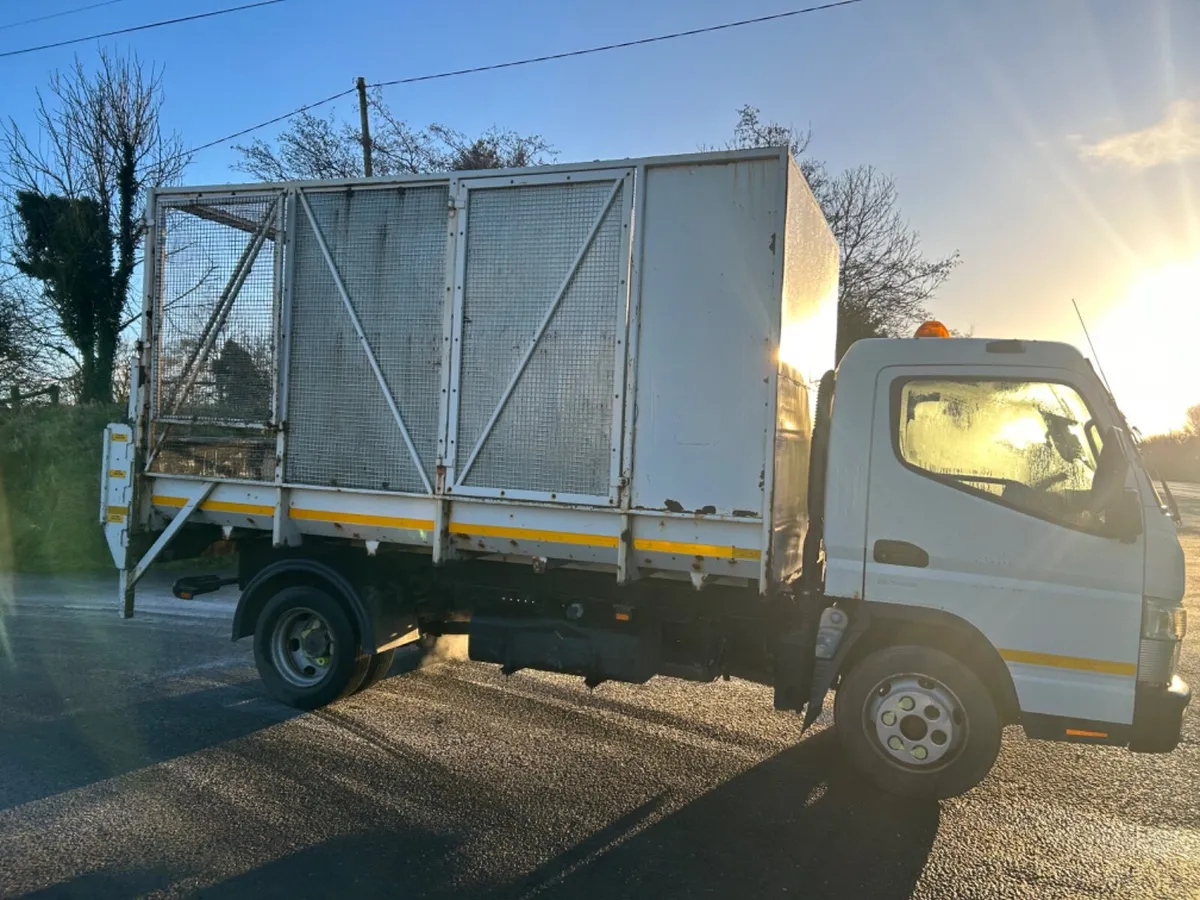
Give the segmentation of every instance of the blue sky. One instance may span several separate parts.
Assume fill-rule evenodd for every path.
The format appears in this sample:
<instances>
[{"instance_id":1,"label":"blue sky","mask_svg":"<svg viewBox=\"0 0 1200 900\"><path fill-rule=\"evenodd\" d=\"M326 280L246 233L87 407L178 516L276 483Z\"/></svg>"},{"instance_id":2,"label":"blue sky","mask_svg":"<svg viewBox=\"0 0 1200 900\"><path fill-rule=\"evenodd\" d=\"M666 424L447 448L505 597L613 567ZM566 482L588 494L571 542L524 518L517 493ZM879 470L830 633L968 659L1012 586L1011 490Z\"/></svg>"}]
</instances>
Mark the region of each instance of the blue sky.
<instances>
[{"instance_id":1,"label":"blue sky","mask_svg":"<svg viewBox=\"0 0 1200 900\"><path fill-rule=\"evenodd\" d=\"M944 321L986 335L1081 340L1070 299L1077 298L1098 334L1100 356L1121 399L1147 431L1170 427L1200 395L1200 354L1189 352L1195 317L1168 327L1133 316L1200 306L1200 4L1196 0L867 0L855 6L685 40L512 70L389 89L393 110L417 126L437 121L471 133L495 125L546 135L565 161L693 150L727 140L740 104L756 104L768 118L813 128L812 152L836 168L867 162L895 175L905 213L933 255L959 250L963 262L931 306ZM292 0L275 6L115 39L115 45L166 65L167 119L189 143L201 143L350 86L357 75L376 81L582 47L765 14L805 4L801 0L544 2L424 4ZM126 0L103 9L0 32L0 50L232 5L235 0ZM35 87L78 52L87 62L95 47L84 45L0 60L0 112L28 124ZM198 157L187 179L200 184L236 180L231 150L216 147ZM31 4L0 1L0 24L30 16ZM1147 371L1176 385L1151 404ZM83 0L43 0L37 13L83 5ZM1151 331L1132 341L1128 331L1140 323Z\"/></svg>"}]
</instances>

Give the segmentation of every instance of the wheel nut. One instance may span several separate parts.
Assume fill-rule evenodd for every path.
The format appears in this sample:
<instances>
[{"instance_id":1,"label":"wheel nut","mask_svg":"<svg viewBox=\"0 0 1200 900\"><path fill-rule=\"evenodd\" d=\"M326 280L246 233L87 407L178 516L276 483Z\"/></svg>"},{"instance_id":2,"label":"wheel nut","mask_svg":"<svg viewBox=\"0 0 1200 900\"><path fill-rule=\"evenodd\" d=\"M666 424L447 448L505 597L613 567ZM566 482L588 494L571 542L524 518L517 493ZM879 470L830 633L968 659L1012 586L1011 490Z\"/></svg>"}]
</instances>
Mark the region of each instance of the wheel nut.
<instances>
[{"instance_id":1,"label":"wheel nut","mask_svg":"<svg viewBox=\"0 0 1200 900\"><path fill-rule=\"evenodd\" d=\"M905 696L900 699L899 704L900 708L906 712L911 711L915 708L915 701L910 697Z\"/></svg>"},{"instance_id":2,"label":"wheel nut","mask_svg":"<svg viewBox=\"0 0 1200 900\"><path fill-rule=\"evenodd\" d=\"M925 760L929 754L925 746L917 745L911 751L914 758L918 760Z\"/></svg>"},{"instance_id":3,"label":"wheel nut","mask_svg":"<svg viewBox=\"0 0 1200 900\"><path fill-rule=\"evenodd\" d=\"M890 727L894 726L896 722L896 714L890 710L884 712L881 717L881 719L884 725Z\"/></svg>"},{"instance_id":4,"label":"wheel nut","mask_svg":"<svg viewBox=\"0 0 1200 900\"><path fill-rule=\"evenodd\" d=\"M888 739L888 746L893 750L898 751L903 749L903 742L900 737L894 735Z\"/></svg>"}]
</instances>

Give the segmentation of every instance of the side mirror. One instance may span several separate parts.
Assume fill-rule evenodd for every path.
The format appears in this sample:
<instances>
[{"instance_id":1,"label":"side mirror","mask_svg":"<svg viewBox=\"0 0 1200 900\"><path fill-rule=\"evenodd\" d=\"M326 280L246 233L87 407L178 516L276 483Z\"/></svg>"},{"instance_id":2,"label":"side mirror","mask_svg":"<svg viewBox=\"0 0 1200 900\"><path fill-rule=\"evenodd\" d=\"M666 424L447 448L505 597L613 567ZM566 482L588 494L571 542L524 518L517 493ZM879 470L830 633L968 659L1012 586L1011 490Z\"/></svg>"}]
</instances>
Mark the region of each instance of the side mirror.
<instances>
[{"instance_id":1,"label":"side mirror","mask_svg":"<svg viewBox=\"0 0 1200 900\"><path fill-rule=\"evenodd\" d=\"M1160 482L1162 490L1167 502L1167 508L1171 518L1176 525L1182 525L1182 518L1178 504L1164 477Z\"/></svg>"},{"instance_id":2,"label":"side mirror","mask_svg":"<svg viewBox=\"0 0 1200 900\"><path fill-rule=\"evenodd\" d=\"M1105 530L1107 534L1123 542L1131 543L1142 534L1143 529L1141 497L1137 490L1122 490L1114 496L1112 501L1105 510Z\"/></svg>"},{"instance_id":3,"label":"side mirror","mask_svg":"<svg viewBox=\"0 0 1200 900\"><path fill-rule=\"evenodd\" d=\"M1122 451L1114 429L1102 426L1097 430L1103 443L1093 484L1092 508L1103 516L1103 534L1124 542L1133 542L1142 533L1143 527L1141 501L1139 491L1126 489L1130 466Z\"/></svg>"}]
</instances>

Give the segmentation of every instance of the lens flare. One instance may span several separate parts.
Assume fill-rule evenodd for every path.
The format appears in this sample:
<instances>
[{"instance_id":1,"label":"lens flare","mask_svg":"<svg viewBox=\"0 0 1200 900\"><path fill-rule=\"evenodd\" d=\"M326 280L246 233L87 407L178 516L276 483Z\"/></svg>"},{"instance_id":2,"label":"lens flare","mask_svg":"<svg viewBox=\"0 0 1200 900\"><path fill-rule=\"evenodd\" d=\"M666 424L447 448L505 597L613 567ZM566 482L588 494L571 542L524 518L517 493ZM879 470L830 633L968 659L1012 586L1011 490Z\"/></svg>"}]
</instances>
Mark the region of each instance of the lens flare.
<instances>
[{"instance_id":1,"label":"lens flare","mask_svg":"<svg viewBox=\"0 0 1200 900\"><path fill-rule=\"evenodd\" d=\"M1200 256L1144 274L1133 282L1123 301L1101 320L1093 334L1097 354L1117 400L1132 425L1147 435L1183 429L1188 407L1200 403Z\"/></svg>"}]
</instances>

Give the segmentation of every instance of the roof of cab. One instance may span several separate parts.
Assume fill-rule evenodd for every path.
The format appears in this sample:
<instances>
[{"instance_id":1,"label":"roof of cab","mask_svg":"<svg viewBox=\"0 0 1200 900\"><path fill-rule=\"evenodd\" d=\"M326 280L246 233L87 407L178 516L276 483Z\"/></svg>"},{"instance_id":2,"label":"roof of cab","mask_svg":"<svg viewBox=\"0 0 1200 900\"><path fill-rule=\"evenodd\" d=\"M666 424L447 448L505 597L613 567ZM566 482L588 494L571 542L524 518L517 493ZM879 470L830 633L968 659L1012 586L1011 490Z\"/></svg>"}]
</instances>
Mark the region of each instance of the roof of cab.
<instances>
[{"instance_id":1,"label":"roof of cab","mask_svg":"<svg viewBox=\"0 0 1200 900\"><path fill-rule=\"evenodd\" d=\"M1091 364L1074 345L1059 342L970 338L903 338L899 339L866 339L855 342L842 359L839 368L862 367L875 370L889 366L908 365L1007 365L1066 369L1086 373L1091 371Z\"/></svg>"}]
</instances>

